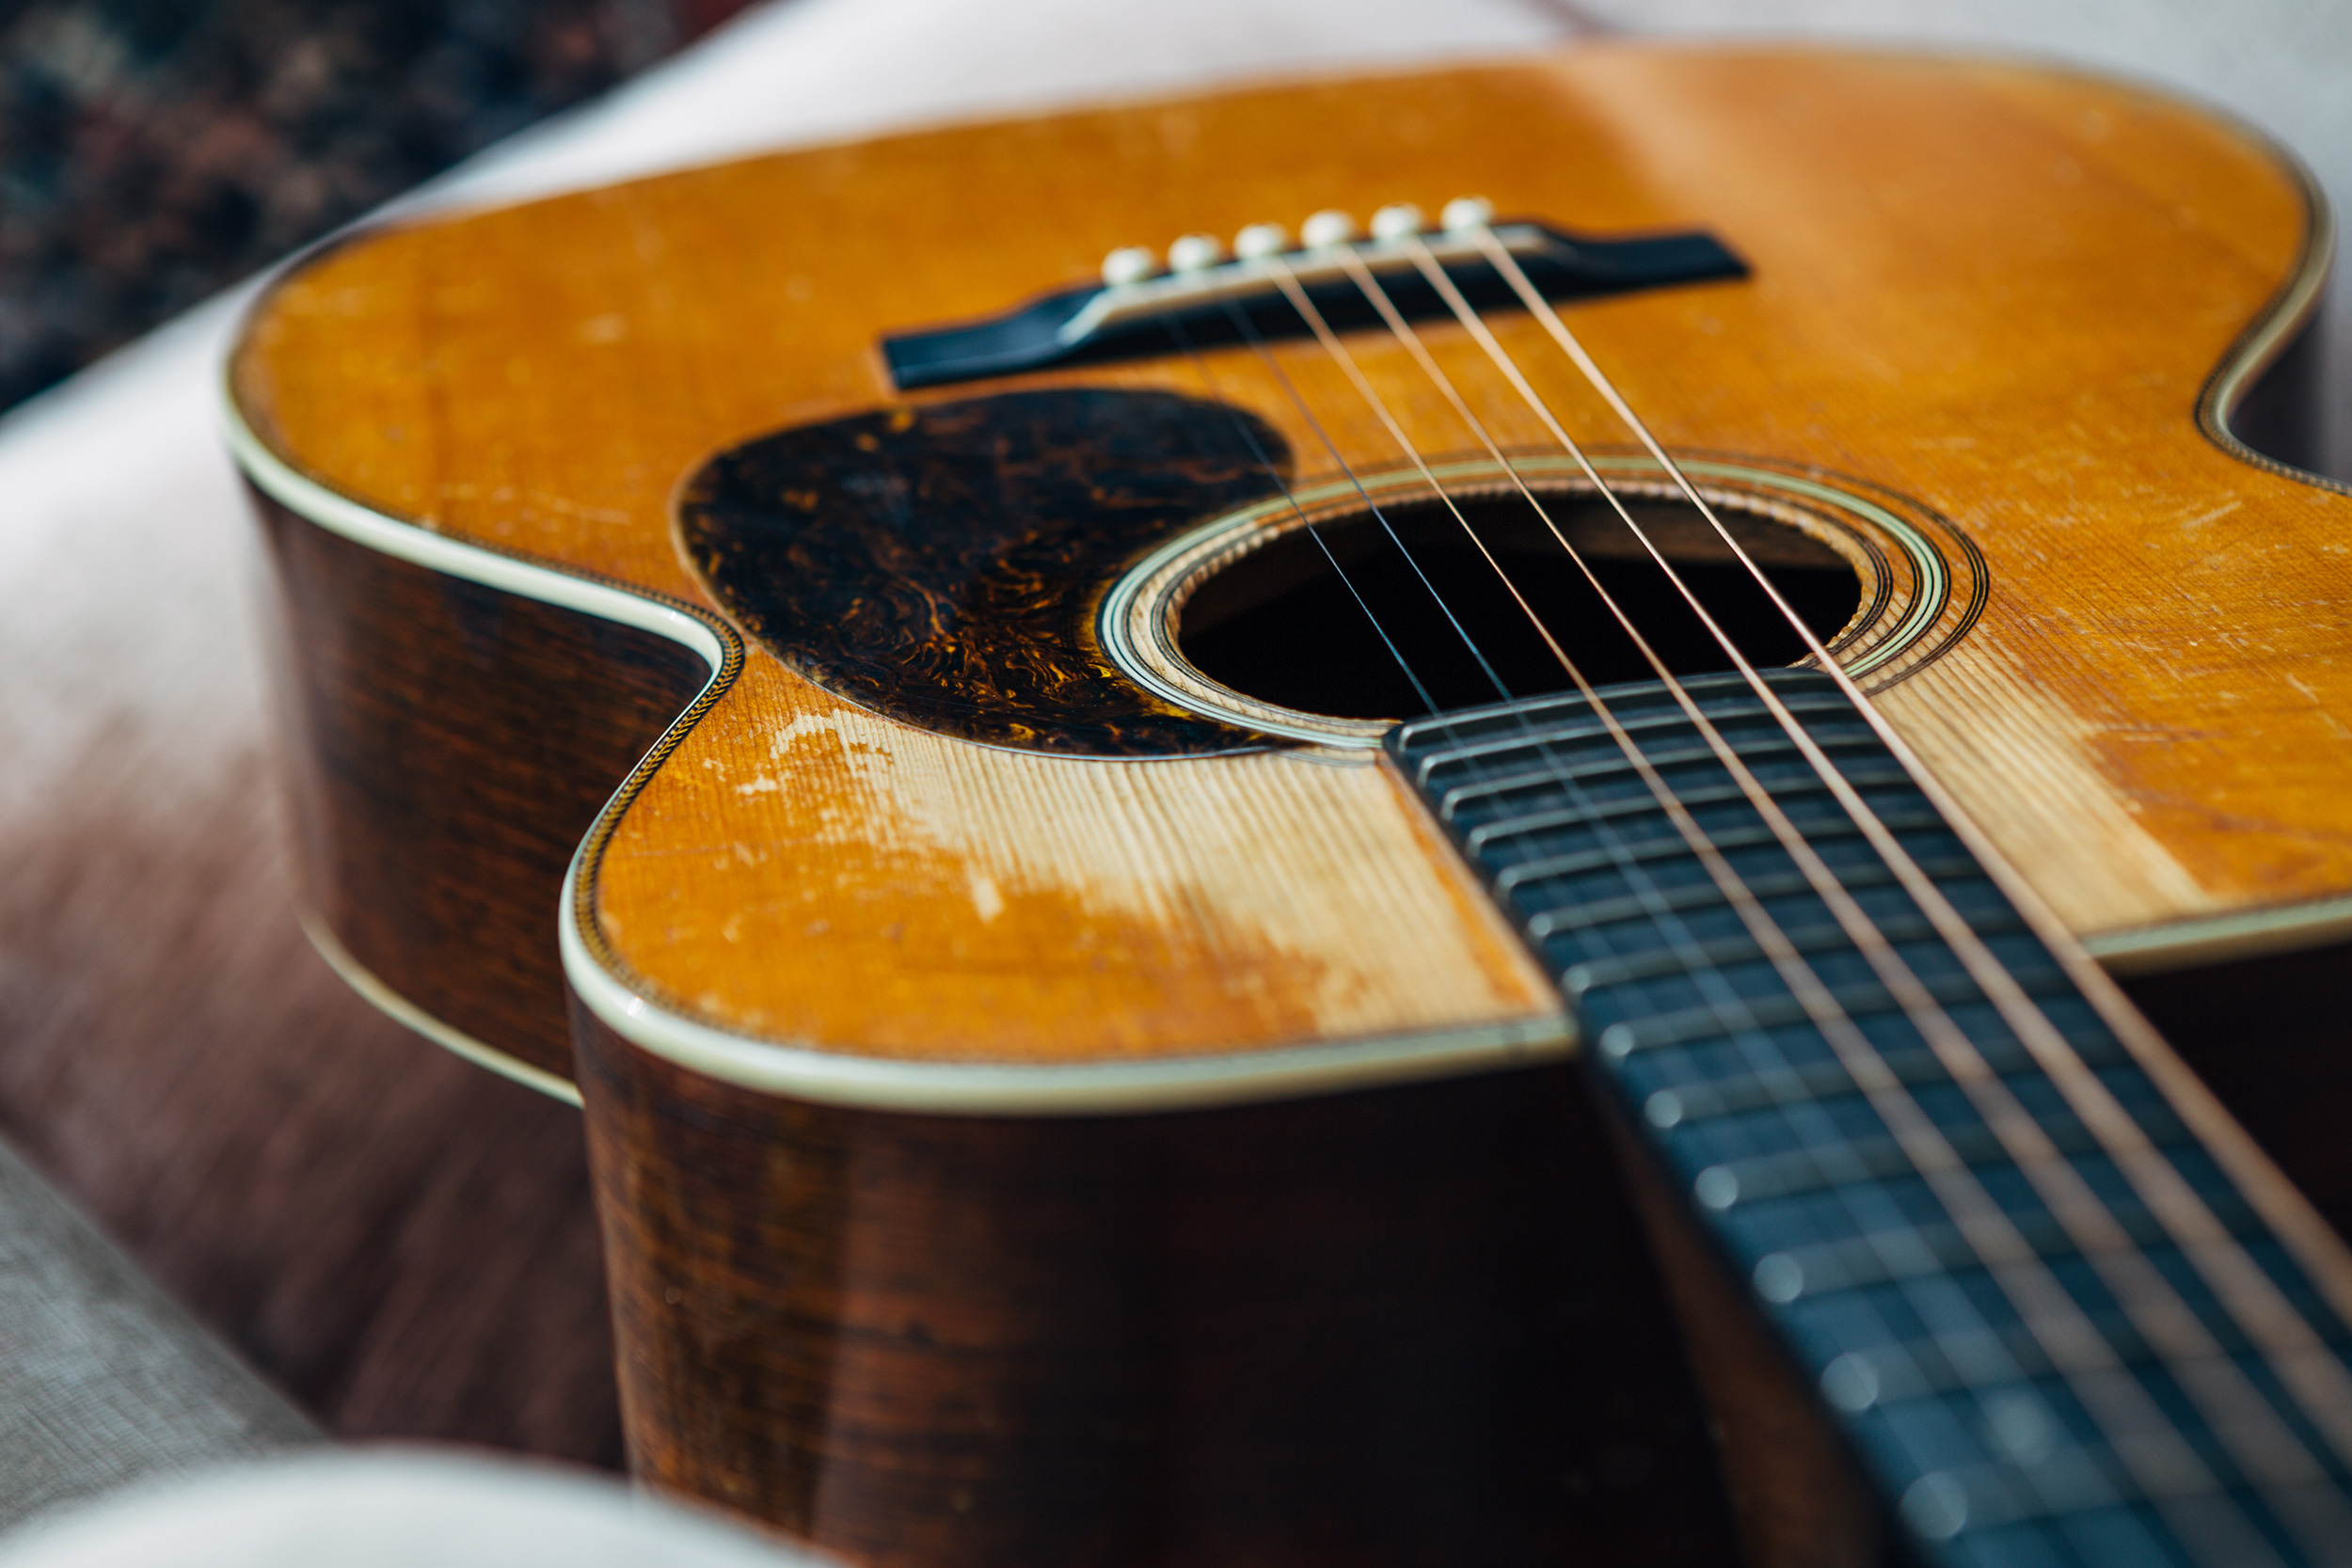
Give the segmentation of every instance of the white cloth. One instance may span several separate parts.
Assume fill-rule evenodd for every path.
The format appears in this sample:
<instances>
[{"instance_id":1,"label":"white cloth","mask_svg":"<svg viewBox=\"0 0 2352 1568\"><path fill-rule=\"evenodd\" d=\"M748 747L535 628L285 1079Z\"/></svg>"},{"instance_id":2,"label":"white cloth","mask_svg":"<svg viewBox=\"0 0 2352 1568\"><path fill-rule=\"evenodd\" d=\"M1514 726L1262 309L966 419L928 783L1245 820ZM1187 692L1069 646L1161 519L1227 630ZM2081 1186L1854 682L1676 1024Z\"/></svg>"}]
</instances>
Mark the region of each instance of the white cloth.
<instances>
[{"instance_id":1,"label":"white cloth","mask_svg":"<svg viewBox=\"0 0 2352 1568\"><path fill-rule=\"evenodd\" d=\"M134 1481L316 1440L311 1425L193 1323L5 1147L0 1147L0 1528Z\"/></svg>"},{"instance_id":2,"label":"white cloth","mask_svg":"<svg viewBox=\"0 0 2352 1568\"><path fill-rule=\"evenodd\" d=\"M832 1562L597 1475L477 1454L388 1448L324 1451L242 1465L128 1491L85 1508L56 1514L0 1543L0 1568L818 1568Z\"/></svg>"}]
</instances>

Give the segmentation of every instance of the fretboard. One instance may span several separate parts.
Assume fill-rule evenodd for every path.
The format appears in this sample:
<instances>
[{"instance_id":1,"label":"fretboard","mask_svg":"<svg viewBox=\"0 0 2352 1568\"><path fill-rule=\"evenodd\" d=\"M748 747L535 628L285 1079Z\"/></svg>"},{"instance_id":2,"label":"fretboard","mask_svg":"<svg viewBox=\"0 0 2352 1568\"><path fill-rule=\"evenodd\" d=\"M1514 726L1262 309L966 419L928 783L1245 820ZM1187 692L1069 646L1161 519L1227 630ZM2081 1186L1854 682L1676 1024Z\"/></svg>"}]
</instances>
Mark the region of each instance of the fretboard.
<instances>
[{"instance_id":1,"label":"fretboard","mask_svg":"<svg viewBox=\"0 0 2352 1568\"><path fill-rule=\"evenodd\" d=\"M1391 752L1564 989L1594 1064L1615 1090L1823 1396L1923 1556L1950 1564L2297 1564L2352 1560L2345 1450L2352 1448L2351 1335L2296 1260L1835 684L1816 672L1776 671L1771 687L2050 1027L2026 1039L1936 924L1745 681L1726 674L1686 683L1722 738L1820 860L1810 875L1690 718L1661 686L1612 688L1602 701L1653 772L1647 779L1581 697L1548 698L1407 723L1391 736ZM1883 940L1933 1002L1898 996L1862 945ZM1820 891L1823 865L1868 919L1860 942ZM1681 826L1658 798L1661 784L1688 816ZM1722 858L1710 871L1692 831Z\"/></svg>"}]
</instances>

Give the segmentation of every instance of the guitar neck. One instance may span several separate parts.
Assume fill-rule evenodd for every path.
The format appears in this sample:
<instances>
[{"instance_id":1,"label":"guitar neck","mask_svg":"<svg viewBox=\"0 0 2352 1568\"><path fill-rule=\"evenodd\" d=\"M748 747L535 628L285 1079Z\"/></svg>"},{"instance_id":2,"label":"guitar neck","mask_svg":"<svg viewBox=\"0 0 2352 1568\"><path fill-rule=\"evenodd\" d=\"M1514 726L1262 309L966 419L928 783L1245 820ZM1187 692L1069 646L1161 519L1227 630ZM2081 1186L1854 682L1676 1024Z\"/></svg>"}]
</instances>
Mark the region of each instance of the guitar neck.
<instances>
[{"instance_id":1,"label":"guitar neck","mask_svg":"<svg viewBox=\"0 0 2352 1568\"><path fill-rule=\"evenodd\" d=\"M1818 750L1813 757L1740 676L1690 680L1687 708L1663 686L1530 701L1402 725L1389 749L1569 996L1595 1064L1740 1273L1928 1558L1950 1563L2300 1563L2342 1560L2352 1533L2345 1481L2352 1416L2344 1322L2262 1211L1847 698L1823 674L1777 670L1765 682ZM1860 826L1817 762L1823 759L1899 849Z\"/></svg>"}]
</instances>

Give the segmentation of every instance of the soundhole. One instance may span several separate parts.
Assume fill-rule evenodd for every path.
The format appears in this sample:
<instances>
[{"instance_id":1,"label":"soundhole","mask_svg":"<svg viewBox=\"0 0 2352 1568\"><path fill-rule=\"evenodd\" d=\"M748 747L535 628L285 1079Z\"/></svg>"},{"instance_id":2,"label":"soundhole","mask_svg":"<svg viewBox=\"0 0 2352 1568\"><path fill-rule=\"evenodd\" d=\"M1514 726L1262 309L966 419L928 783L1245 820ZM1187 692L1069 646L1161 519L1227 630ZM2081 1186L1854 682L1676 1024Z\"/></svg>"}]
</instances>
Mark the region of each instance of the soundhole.
<instances>
[{"instance_id":1,"label":"soundhole","mask_svg":"<svg viewBox=\"0 0 2352 1568\"><path fill-rule=\"evenodd\" d=\"M1176 627L1177 649L1195 669L1235 691L1284 708L1344 719L1396 720L1424 711L1415 678L1440 710L1572 689L1574 681L1518 600L1523 598L1572 664L1594 685L1654 678L1655 672L1564 546L1520 496L1456 497L1465 519L1502 569L1499 575L1450 511L1433 500L1383 504L1380 515L1343 515L1279 534L1198 582L1181 608ZM1545 498L1550 519L1667 668L1678 676L1732 668L1732 662L1653 558L1603 499L1565 492ZM1706 519L1681 500L1632 499L1628 509L1701 604L1752 664L1793 664L1806 657L1803 641ZM1850 625L1862 603L1864 584L1847 556L1789 525L1727 508L1717 508L1729 531L1815 635L1826 644Z\"/></svg>"}]
</instances>

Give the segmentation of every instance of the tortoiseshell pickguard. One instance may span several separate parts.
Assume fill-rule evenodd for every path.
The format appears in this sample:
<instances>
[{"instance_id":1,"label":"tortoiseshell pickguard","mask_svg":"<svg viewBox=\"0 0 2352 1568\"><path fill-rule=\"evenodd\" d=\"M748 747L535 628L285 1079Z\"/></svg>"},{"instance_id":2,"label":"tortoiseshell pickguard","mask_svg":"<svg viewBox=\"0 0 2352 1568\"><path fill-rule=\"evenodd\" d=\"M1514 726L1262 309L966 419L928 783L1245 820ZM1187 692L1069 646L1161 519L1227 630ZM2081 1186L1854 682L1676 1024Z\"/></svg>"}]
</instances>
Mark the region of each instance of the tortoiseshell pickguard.
<instances>
[{"instance_id":1,"label":"tortoiseshell pickguard","mask_svg":"<svg viewBox=\"0 0 2352 1568\"><path fill-rule=\"evenodd\" d=\"M889 409L762 436L714 457L685 486L678 510L687 558L744 631L790 668L844 698L909 723L986 744L1057 753L1126 756L1202 754L1270 743L1256 733L1190 715L1132 684L1101 651L1093 622L1104 592L1135 558L1185 526L1277 493L1290 455L1279 435L1240 409L1166 392L1075 388L1018 391L920 407Z\"/></svg>"}]
</instances>

